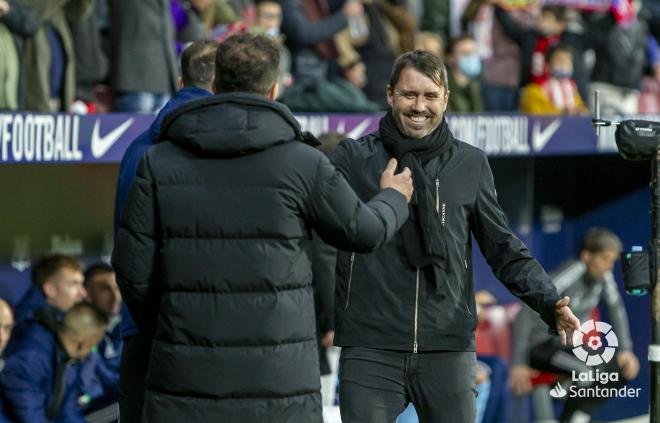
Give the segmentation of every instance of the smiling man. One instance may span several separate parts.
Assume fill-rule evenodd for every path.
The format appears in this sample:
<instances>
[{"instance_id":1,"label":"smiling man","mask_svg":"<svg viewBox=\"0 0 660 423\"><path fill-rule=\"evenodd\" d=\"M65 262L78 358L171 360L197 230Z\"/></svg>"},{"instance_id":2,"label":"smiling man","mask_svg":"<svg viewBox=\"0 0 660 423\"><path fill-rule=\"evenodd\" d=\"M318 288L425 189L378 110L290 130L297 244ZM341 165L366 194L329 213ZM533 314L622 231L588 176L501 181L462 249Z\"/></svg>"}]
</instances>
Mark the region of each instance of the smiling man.
<instances>
[{"instance_id":1,"label":"smiling man","mask_svg":"<svg viewBox=\"0 0 660 423\"><path fill-rule=\"evenodd\" d=\"M363 200L377 194L380 171L392 157L413 172L414 192L408 220L392 240L370 255L341 250L337 258L336 325L335 343L343 347L340 368L340 400L343 423L365 422L392 423L411 401L414 405L422 423L475 422L475 355L474 332L476 321L471 262L471 236L475 237L493 271L509 290L536 311L550 328L557 330L565 341L566 331L577 329L580 323L568 307L569 298L560 299L552 282L524 245L509 229L497 200L492 173L484 152L454 138L444 117L449 96L446 69L440 59L428 52L414 51L403 55L396 62L386 92L390 109L380 122L379 131L358 140L344 140L332 155L334 163Z\"/></svg>"}]
</instances>

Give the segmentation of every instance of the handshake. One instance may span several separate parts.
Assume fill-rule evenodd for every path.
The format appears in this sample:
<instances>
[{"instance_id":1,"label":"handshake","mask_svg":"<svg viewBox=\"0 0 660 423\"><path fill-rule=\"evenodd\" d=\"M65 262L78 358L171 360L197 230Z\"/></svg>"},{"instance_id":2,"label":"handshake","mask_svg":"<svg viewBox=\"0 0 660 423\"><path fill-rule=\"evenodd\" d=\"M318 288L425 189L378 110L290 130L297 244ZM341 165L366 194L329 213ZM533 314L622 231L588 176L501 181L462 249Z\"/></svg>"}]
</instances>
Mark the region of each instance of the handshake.
<instances>
[{"instance_id":1,"label":"handshake","mask_svg":"<svg viewBox=\"0 0 660 423\"><path fill-rule=\"evenodd\" d=\"M396 174L395 173L397 166L397 160L391 158L381 176L380 183L381 191L390 188L394 189L404 195L408 203L410 202L413 191L413 184L410 169L406 167L400 173Z\"/></svg>"}]
</instances>

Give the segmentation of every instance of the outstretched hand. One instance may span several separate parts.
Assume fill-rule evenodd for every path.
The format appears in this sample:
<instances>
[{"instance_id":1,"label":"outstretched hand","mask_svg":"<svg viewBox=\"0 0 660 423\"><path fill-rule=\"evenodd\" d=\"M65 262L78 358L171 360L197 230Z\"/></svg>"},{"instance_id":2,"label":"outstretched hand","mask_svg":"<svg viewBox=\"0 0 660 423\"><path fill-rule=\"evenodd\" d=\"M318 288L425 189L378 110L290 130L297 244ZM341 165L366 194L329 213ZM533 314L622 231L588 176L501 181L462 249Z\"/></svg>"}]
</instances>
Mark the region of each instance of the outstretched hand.
<instances>
[{"instance_id":1,"label":"outstretched hand","mask_svg":"<svg viewBox=\"0 0 660 423\"><path fill-rule=\"evenodd\" d=\"M574 331L579 330L580 326L580 320L576 317L568 306L570 299L567 295L555 303L556 330L559 334L562 347L563 346L567 345L567 336L571 334Z\"/></svg>"}]
</instances>

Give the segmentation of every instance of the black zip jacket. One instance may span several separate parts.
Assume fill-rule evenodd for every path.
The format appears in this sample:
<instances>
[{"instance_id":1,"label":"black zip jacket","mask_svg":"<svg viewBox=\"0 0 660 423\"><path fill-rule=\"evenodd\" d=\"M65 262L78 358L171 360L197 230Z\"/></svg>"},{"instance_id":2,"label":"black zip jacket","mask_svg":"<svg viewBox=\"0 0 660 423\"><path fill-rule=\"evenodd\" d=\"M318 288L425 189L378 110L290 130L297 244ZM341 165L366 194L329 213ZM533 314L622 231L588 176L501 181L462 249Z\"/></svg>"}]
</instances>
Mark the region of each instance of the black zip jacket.
<instances>
[{"instance_id":1,"label":"black zip jacket","mask_svg":"<svg viewBox=\"0 0 660 423\"><path fill-rule=\"evenodd\" d=\"M337 258L335 315L336 323L335 343L340 346L356 346L404 351L474 351L474 332L477 322L472 279L471 236L475 237L483 254L498 278L515 295L536 311L554 331L555 325L554 306L559 297L549 277L520 240L511 232L497 200L493 178L485 152L457 140L453 147L443 155L429 161L424 168L435 181L437 218L446 226L447 258L446 281L442 281L441 292L437 293L432 279L428 278L425 270L411 267L406 257L401 233L375 252L368 254L340 251ZM378 192L380 173L390 157L376 132L360 139L342 141L331 157L335 165L345 176L360 198L368 199Z\"/></svg>"}]
</instances>

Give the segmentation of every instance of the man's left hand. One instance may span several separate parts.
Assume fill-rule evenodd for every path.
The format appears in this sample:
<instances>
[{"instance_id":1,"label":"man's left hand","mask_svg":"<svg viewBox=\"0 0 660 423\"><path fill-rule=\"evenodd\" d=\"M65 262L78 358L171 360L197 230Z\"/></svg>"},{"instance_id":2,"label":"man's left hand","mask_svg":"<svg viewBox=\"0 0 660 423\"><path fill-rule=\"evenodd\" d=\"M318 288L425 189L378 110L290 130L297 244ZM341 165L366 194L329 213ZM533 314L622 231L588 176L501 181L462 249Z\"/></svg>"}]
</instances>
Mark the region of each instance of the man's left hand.
<instances>
[{"instance_id":1,"label":"man's left hand","mask_svg":"<svg viewBox=\"0 0 660 423\"><path fill-rule=\"evenodd\" d=\"M622 375L628 380L634 379L637 375L639 371L640 367L639 361L635 355L635 354L629 351L621 351L617 353L617 362L621 370Z\"/></svg>"},{"instance_id":2,"label":"man's left hand","mask_svg":"<svg viewBox=\"0 0 660 423\"><path fill-rule=\"evenodd\" d=\"M580 326L580 321L573 313L568 306L570 299L567 295L560 300L555 304L556 329L559 334L562 347L567 345L567 336L571 334L574 330L579 330Z\"/></svg>"}]
</instances>

